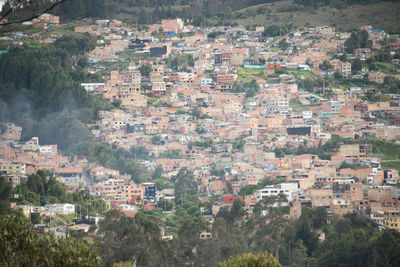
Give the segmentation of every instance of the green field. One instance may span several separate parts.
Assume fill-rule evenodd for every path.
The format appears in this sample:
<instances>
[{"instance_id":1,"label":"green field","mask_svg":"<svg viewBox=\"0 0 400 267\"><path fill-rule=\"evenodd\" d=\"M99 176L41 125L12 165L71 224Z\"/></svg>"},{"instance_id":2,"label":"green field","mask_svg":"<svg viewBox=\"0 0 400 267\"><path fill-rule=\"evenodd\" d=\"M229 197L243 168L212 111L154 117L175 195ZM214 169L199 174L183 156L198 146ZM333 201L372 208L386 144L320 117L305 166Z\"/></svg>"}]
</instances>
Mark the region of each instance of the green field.
<instances>
[{"instance_id":1,"label":"green field","mask_svg":"<svg viewBox=\"0 0 400 267\"><path fill-rule=\"evenodd\" d=\"M400 171L400 160L398 161L385 161L381 163L382 170L383 169L396 169Z\"/></svg>"},{"instance_id":2,"label":"green field","mask_svg":"<svg viewBox=\"0 0 400 267\"><path fill-rule=\"evenodd\" d=\"M253 80L261 79L265 79L267 78L262 69L246 69L242 68L238 70L238 76L237 80L247 82L249 82Z\"/></svg>"}]
</instances>

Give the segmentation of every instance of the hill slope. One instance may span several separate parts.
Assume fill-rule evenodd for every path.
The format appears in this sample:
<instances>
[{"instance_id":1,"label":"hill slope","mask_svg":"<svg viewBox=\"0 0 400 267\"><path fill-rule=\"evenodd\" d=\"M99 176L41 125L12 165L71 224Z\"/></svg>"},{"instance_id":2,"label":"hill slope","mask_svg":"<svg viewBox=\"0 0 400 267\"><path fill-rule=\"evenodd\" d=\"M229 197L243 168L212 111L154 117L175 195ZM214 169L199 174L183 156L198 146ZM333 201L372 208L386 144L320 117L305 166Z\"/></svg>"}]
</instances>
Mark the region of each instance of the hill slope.
<instances>
[{"instance_id":1,"label":"hill slope","mask_svg":"<svg viewBox=\"0 0 400 267\"><path fill-rule=\"evenodd\" d=\"M286 0L273 3L263 4L250 7L234 12L234 21L240 24L249 25L257 24L262 25L274 23L282 23L293 24L297 26L309 25L313 26L318 25L327 25L334 26L341 30L349 30L358 28L362 25L369 24L376 28L380 28L390 33L396 32L400 32L400 2L382 2L367 4L355 4L342 9L338 9L328 6L320 7L316 9L306 9L301 6L295 4L290 0ZM244 19L239 17L245 16Z\"/></svg>"}]
</instances>

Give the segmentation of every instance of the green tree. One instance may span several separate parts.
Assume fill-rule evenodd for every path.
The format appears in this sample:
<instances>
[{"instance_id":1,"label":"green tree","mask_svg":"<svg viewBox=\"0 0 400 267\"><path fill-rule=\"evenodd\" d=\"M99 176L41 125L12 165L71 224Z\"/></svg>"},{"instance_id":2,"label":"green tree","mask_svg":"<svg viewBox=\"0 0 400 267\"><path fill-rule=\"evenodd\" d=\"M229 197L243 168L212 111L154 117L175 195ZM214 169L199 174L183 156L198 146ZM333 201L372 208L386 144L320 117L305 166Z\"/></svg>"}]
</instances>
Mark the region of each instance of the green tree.
<instances>
[{"instance_id":1,"label":"green tree","mask_svg":"<svg viewBox=\"0 0 400 267\"><path fill-rule=\"evenodd\" d=\"M179 241L178 253L184 262L190 262L194 265L195 254L198 247L200 238L200 234L202 231L207 229L207 222L201 217L197 217L187 216L182 219L181 225L178 232L180 243Z\"/></svg>"},{"instance_id":2,"label":"green tree","mask_svg":"<svg viewBox=\"0 0 400 267\"><path fill-rule=\"evenodd\" d=\"M148 18L149 18L147 13L145 9L142 8L139 13L138 23L141 24L147 24L148 22Z\"/></svg>"},{"instance_id":3,"label":"green tree","mask_svg":"<svg viewBox=\"0 0 400 267\"><path fill-rule=\"evenodd\" d=\"M329 62L330 61L324 60L322 64L319 65L319 68L323 71L330 71L334 68L333 67Z\"/></svg>"},{"instance_id":4,"label":"green tree","mask_svg":"<svg viewBox=\"0 0 400 267\"><path fill-rule=\"evenodd\" d=\"M367 31L363 30L360 30L352 32L351 36L346 41L344 44L346 52L351 53L353 53L354 50L358 48L366 48L368 44L368 38L369 36Z\"/></svg>"},{"instance_id":5,"label":"green tree","mask_svg":"<svg viewBox=\"0 0 400 267\"><path fill-rule=\"evenodd\" d=\"M357 57L353 59L351 67L352 73L352 74L356 74L359 70L360 72L362 68L362 60L361 62L360 58Z\"/></svg>"},{"instance_id":6,"label":"green tree","mask_svg":"<svg viewBox=\"0 0 400 267\"><path fill-rule=\"evenodd\" d=\"M288 33L289 31L288 27L285 25L281 25L273 24L271 25L267 25L269 26L265 27L263 34L264 37L274 37L284 35Z\"/></svg>"},{"instance_id":7,"label":"green tree","mask_svg":"<svg viewBox=\"0 0 400 267\"><path fill-rule=\"evenodd\" d=\"M313 210L308 208L304 209L301 216L297 222L297 230L296 234L297 240L301 239L307 249L307 255L311 255L313 251L317 248L318 243L318 239L314 231L313 232L312 216Z\"/></svg>"},{"instance_id":8,"label":"green tree","mask_svg":"<svg viewBox=\"0 0 400 267\"><path fill-rule=\"evenodd\" d=\"M22 215L10 214L0 216L0 265L3 266L88 266L104 266L94 247L74 238L56 240L51 235L47 234L39 236L32 230L32 225Z\"/></svg>"},{"instance_id":9,"label":"green tree","mask_svg":"<svg viewBox=\"0 0 400 267\"><path fill-rule=\"evenodd\" d=\"M174 205L172 201L165 199L160 199L162 200L158 201L157 206L161 208L162 209L164 210L162 211L170 211L172 210Z\"/></svg>"},{"instance_id":10,"label":"green tree","mask_svg":"<svg viewBox=\"0 0 400 267\"><path fill-rule=\"evenodd\" d=\"M10 200L12 192L12 185L7 181L5 177L0 174L0 214L6 213L9 212L10 208Z\"/></svg>"},{"instance_id":11,"label":"green tree","mask_svg":"<svg viewBox=\"0 0 400 267\"><path fill-rule=\"evenodd\" d=\"M260 253L255 255L250 253L239 256L235 258L231 258L228 260L221 262L217 263L217 267L252 267L256 266L269 267L280 267L282 266L276 258L266 252L262 253Z\"/></svg>"},{"instance_id":12,"label":"green tree","mask_svg":"<svg viewBox=\"0 0 400 267\"><path fill-rule=\"evenodd\" d=\"M148 77L150 73L152 70L152 68L150 64L144 64L140 66L139 69L140 72L142 76Z\"/></svg>"},{"instance_id":13,"label":"green tree","mask_svg":"<svg viewBox=\"0 0 400 267\"><path fill-rule=\"evenodd\" d=\"M175 178L175 201L176 205L184 206L185 201L186 202L193 203L198 203L197 190L197 184L194 180L194 176L193 173L186 168L181 168Z\"/></svg>"},{"instance_id":14,"label":"green tree","mask_svg":"<svg viewBox=\"0 0 400 267\"><path fill-rule=\"evenodd\" d=\"M282 50L286 50L289 46L289 44L286 40L286 38L281 39L278 43L278 47L282 49Z\"/></svg>"},{"instance_id":15,"label":"green tree","mask_svg":"<svg viewBox=\"0 0 400 267\"><path fill-rule=\"evenodd\" d=\"M156 135L152 137L151 141L153 145L162 145L163 143L162 144L163 140L162 142L161 137L160 135Z\"/></svg>"},{"instance_id":16,"label":"green tree","mask_svg":"<svg viewBox=\"0 0 400 267\"><path fill-rule=\"evenodd\" d=\"M105 219L100 223L98 231L101 235L96 237L95 243L105 263L109 266L117 262L136 261L139 266L171 266L174 259L171 255L173 255L169 244L161 240L160 229L159 225L160 221L156 218L150 216L141 212L137 213L134 218L128 217L116 210L112 210L106 214Z\"/></svg>"},{"instance_id":17,"label":"green tree","mask_svg":"<svg viewBox=\"0 0 400 267\"><path fill-rule=\"evenodd\" d=\"M162 166L160 165L156 167L152 175L152 179L155 179L156 180L161 178L162 176L163 171L164 173Z\"/></svg>"}]
</instances>

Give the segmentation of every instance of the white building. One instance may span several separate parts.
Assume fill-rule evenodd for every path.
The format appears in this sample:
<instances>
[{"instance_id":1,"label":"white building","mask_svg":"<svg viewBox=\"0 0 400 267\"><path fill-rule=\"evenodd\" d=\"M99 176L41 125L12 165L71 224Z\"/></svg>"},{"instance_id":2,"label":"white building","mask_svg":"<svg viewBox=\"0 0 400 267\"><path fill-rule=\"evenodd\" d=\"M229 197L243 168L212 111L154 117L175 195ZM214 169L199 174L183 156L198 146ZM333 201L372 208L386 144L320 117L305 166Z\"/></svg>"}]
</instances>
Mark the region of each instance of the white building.
<instances>
[{"instance_id":1,"label":"white building","mask_svg":"<svg viewBox=\"0 0 400 267\"><path fill-rule=\"evenodd\" d=\"M105 85L105 83L81 83L81 86L83 86L87 92L92 92L96 89Z\"/></svg>"},{"instance_id":2,"label":"white building","mask_svg":"<svg viewBox=\"0 0 400 267\"><path fill-rule=\"evenodd\" d=\"M276 196L282 193L287 197L288 201L291 201L295 192L299 191L298 183L281 183L283 184L271 185L267 186L264 188L257 191L257 199L260 200L267 197L272 196Z\"/></svg>"},{"instance_id":3,"label":"white building","mask_svg":"<svg viewBox=\"0 0 400 267\"><path fill-rule=\"evenodd\" d=\"M67 203L61 203L59 204L51 204L45 205L46 211L47 211L51 213L62 214L66 215L75 213L75 205Z\"/></svg>"},{"instance_id":4,"label":"white building","mask_svg":"<svg viewBox=\"0 0 400 267\"><path fill-rule=\"evenodd\" d=\"M303 118L304 119L312 119L313 112L308 110L302 112Z\"/></svg>"},{"instance_id":5,"label":"white building","mask_svg":"<svg viewBox=\"0 0 400 267\"><path fill-rule=\"evenodd\" d=\"M39 148L39 152L41 153L52 154L57 154L57 146L55 145L41 145Z\"/></svg>"},{"instance_id":6,"label":"white building","mask_svg":"<svg viewBox=\"0 0 400 267\"><path fill-rule=\"evenodd\" d=\"M1 12L4 5L6 1L7 0L0 0L0 12Z\"/></svg>"},{"instance_id":7,"label":"white building","mask_svg":"<svg viewBox=\"0 0 400 267\"><path fill-rule=\"evenodd\" d=\"M264 105L270 113L271 112L284 111L288 110L289 106L289 102L288 98L284 95L278 94L268 94L262 101Z\"/></svg>"}]
</instances>

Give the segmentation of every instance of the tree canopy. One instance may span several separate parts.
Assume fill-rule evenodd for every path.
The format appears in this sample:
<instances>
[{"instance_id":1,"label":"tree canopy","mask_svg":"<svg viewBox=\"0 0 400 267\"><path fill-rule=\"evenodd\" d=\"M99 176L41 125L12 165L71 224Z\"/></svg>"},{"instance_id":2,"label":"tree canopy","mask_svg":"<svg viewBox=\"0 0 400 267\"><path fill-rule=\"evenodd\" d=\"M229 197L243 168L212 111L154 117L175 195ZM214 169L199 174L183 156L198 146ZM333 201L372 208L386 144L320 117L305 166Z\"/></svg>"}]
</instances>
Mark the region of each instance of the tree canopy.
<instances>
[{"instance_id":1,"label":"tree canopy","mask_svg":"<svg viewBox=\"0 0 400 267\"><path fill-rule=\"evenodd\" d=\"M27 46L10 48L9 52L0 56L0 101L4 119L12 121L23 127L23 138L29 138L33 136L38 136L42 144L58 144L61 149L67 148L70 144L89 140L89 130L85 123L93 122L97 115L97 111L101 109L111 109L112 107L110 103L101 98L96 98L88 94L80 84L88 75L78 64L79 60L84 58L86 52L94 48L94 40L87 37L62 37L53 44L44 46L34 47Z\"/></svg>"},{"instance_id":2,"label":"tree canopy","mask_svg":"<svg viewBox=\"0 0 400 267\"><path fill-rule=\"evenodd\" d=\"M49 234L38 235L33 229L33 227L28 220L24 218L22 214L14 214L0 215L0 265L5 266L91 266L103 266L102 261L94 247L80 240L74 238L57 240Z\"/></svg>"}]
</instances>

